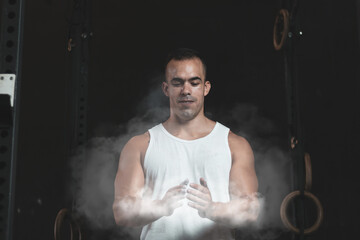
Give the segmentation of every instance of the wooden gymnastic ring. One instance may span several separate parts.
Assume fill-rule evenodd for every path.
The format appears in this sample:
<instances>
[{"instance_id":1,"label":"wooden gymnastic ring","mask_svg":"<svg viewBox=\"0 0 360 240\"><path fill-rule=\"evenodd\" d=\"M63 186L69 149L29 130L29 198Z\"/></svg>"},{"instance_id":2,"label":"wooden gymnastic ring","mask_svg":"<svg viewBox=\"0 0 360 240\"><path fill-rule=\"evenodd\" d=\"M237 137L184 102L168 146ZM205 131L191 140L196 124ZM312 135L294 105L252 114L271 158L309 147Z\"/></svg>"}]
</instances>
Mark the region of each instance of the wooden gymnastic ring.
<instances>
[{"instance_id":1,"label":"wooden gymnastic ring","mask_svg":"<svg viewBox=\"0 0 360 240\"><path fill-rule=\"evenodd\" d=\"M73 217L69 210L65 208L62 208L58 213L55 220L54 229L54 239L57 240L62 240L60 232L64 221L65 219L69 219L70 220L70 224L71 240L77 240L75 239L81 240L82 238L82 236L80 228L78 224Z\"/></svg>"},{"instance_id":2,"label":"wooden gymnastic ring","mask_svg":"<svg viewBox=\"0 0 360 240\"><path fill-rule=\"evenodd\" d=\"M274 27L273 32L273 43L275 50L281 50L283 46L285 43L289 30L289 14L288 10L284 9L281 9L277 15L275 19ZM281 22L283 27L283 29L278 29ZM279 40L278 34L281 34L281 38Z\"/></svg>"},{"instance_id":3,"label":"wooden gymnastic ring","mask_svg":"<svg viewBox=\"0 0 360 240\"><path fill-rule=\"evenodd\" d=\"M72 40L74 39L70 38L69 37L67 48L68 52L71 52L72 50L73 45Z\"/></svg>"},{"instance_id":4,"label":"wooden gymnastic ring","mask_svg":"<svg viewBox=\"0 0 360 240\"><path fill-rule=\"evenodd\" d=\"M310 192L312 185L312 168L310 155L309 153L305 153L304 159L305 161L305 179L305 191L306 191Z\"/></svg>"},{"instance_id":5,"label":"wooden gymnastic ring","mask_svg":"<svg viewBox=\"0 0 360 240\"><path fill-rule=\"evenodd\" d=\"M285 197L281 205L280 212L281 219L284 225L289 229L294 232L299 234L300 232L299 228L297 228L290 223L287 216L286 211L288 207L288 205L290 201L291 200L297 196L301 195L301 193L298 189L297 191L292 192ZM321 224L323 219L323 209L321 204L317 197L316 197L311 193L307 191L304 191L304 195L308 197L313 200L317 207L317 218L315 222L311 227L307 228L304 230L304 234L308 234L313 232L317 230Z\"/></svg>"}]
</instances>

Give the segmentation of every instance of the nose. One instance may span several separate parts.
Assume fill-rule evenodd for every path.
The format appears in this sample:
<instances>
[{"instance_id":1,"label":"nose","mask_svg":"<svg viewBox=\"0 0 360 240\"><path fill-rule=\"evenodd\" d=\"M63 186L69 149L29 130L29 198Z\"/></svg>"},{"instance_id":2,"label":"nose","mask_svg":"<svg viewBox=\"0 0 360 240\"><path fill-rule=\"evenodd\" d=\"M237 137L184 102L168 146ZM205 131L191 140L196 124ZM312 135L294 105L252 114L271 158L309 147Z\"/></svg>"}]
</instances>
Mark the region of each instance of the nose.
<instances>
[{"instance_id":1,"label":"nose","mask_svg":"<svg viewBox=\"0 0 360 240\"><path fill-rule=\"evenodd\" d=\"M191 84L189 82L185 82L183 86L181 94L184 95L190 95L191 93Z\"/></svg>"}]
</instances>

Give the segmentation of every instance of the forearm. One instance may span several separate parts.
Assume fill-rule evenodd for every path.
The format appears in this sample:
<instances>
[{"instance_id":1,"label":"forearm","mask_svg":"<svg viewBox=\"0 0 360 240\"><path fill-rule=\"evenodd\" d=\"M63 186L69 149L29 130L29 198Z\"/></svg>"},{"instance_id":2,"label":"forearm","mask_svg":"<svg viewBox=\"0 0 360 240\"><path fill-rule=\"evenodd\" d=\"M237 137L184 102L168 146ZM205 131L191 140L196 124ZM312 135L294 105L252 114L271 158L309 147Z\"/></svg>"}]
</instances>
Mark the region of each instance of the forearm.
<instances>
[{"instance_id":1,"label":"forearm","mask_svg":"<svg viewBox=\"0 0 360 240\"><path fill-rule=\"evenodd\" d=\"M210 219L218 223L234 228L242 226L246 224L252 223L256 221L258 217L260 209L260 204L257 198L251 199L235 199L225 203L221 202L214 202L211 207L207 216Z\"/></svg>"},{"instance_id":2,"label":"forearm","mask_svg":"<svg viewBox=\"0 0 360 240\"><path fill-rule=\"evenodd\" d=\"M155 200L138 198L134 197L125 197L114 201L113 210L115 220L117 225L120 225L128 227L132 227L143 226L152 222L160 218L164 215L162 209L161 205L160 200Z\"/></svg>"}]
</instances>

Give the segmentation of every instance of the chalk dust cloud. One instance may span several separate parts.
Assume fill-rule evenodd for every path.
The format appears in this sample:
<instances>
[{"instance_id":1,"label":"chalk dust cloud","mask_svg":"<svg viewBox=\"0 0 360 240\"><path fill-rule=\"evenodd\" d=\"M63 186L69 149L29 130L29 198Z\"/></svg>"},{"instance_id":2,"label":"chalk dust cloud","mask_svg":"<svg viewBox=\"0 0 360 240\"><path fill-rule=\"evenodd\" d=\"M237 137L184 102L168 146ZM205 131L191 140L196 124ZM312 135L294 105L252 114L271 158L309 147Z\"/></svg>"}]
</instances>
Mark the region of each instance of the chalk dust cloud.
<instances>
[{"instance_id":1,"label":"chalk dust cloud","mask_svg":"<svg viewBox=\"0 0 360 240\"><path fill-rule=\"evenodd\" d=\"M114 194L114 181L120 152L125 144L132 136L144 133L153 126L167 119L169 112L166 102L159 87L157 89L150 92L148 96L139 105L138 109L141 114L129 120L125 125L115 126L109 126L119 135L108 137L97 137L90 139L84 151L80 150L83 154L76 155L71 161L72 179L70 186L71 195L75 200L74 211L86 220L92 230L111 231L114 239L139 239L140 228L128 229L115 226L112 210ZM262 197L262 210L258 224L250 231L244 228L244 235L251 234L254 239L264 239L268 240L275 239L280 232L284 231L279 214L281 201L290 190L290 160L287 152L280 148L275 125L270 120L263 117L256 106L249 104L239 104L227 111L221 110L217 113L210 114L219 117L217 121L224 123L235 133L244 137L248 140L254 151L256 166L256 170L259 182L259 192Z\"/></svg>"}]
</instances>

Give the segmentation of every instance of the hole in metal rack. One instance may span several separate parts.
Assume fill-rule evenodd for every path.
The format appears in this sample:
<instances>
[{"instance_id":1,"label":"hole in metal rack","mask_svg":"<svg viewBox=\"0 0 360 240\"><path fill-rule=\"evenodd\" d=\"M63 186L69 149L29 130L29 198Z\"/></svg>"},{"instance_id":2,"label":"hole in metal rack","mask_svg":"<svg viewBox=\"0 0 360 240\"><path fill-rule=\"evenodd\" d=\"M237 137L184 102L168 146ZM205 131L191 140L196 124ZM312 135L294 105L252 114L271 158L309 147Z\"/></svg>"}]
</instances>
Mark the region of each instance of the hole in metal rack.
<instances>
[{"instance_id":1,"label":"hole in metal rack","mask_svg":"<svg viewBox=\"0 0 360 240\"><path fill-rule=\"evenodd\" d=\"M0 153L6 153L8 150L9 149L5 146L0 146Z\"/></svg>"},{"instance_id":2,"label":"hole in metal rack","mask_svg":"<svg viewBox=\"0 0 360 240\"><path fill-rule=\"evenodd\" d=\"M13 33L15 29L14 28L13 26L9 26L7 29L8 34L9 33Z\"/></svg>"},{"instance_id":3,"label":"hole in metal rack","mask_svg":"<svg viewBox=\"0 0 360 240\"><path fill-rule=\"evenodd\" d=\"M12 40L8 40L10 41L7 41L6 45L8 48L12 48L14 46L14 42Z\"/></svg>"},{"instance_id":4,"label":"hole in metal rack","mask_svg":"<svg viewBox=\"0 0 360 240\"><path fill-rule=\"evenodd\" d=\"M1 130L1 137L6 138L9 134L7 130L3 130L2 132ZM3 77L1 77L1 80L3 80Z\"/></svg>"},{"instance_id":5,"label":"hole in metal rack","mask_svg":"<svg viewBox=\"0 0 360 240\"><path fill-rule=\"evenodd\" d=\"M8 15L9 20L10 19L14 19L16 15L15 16L15 12L9 12Z\"/></svg>"}]
</instances>

